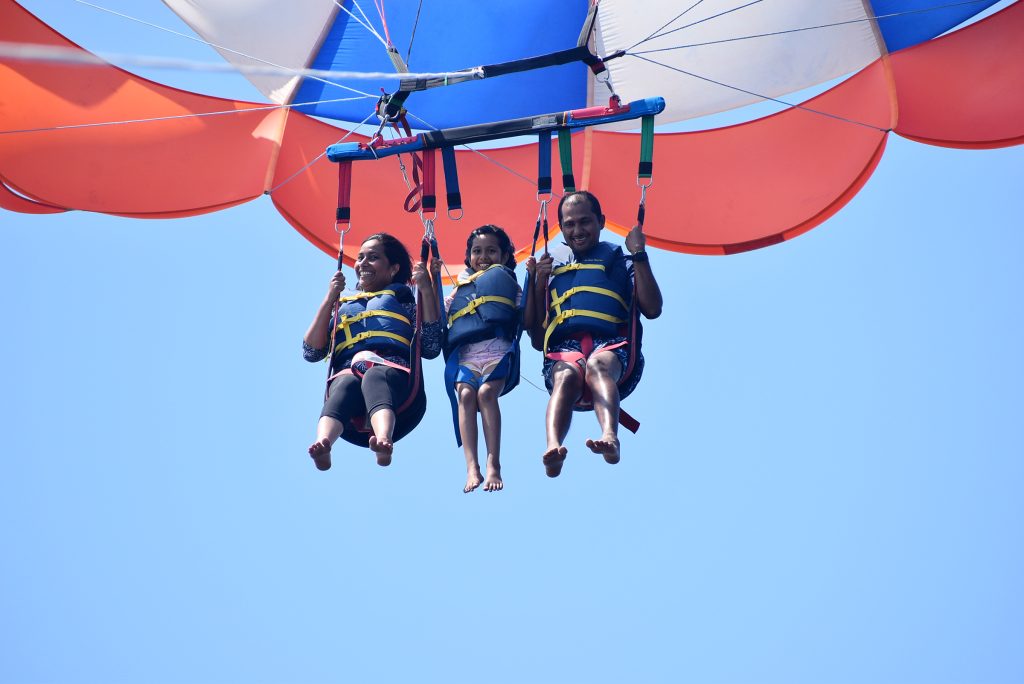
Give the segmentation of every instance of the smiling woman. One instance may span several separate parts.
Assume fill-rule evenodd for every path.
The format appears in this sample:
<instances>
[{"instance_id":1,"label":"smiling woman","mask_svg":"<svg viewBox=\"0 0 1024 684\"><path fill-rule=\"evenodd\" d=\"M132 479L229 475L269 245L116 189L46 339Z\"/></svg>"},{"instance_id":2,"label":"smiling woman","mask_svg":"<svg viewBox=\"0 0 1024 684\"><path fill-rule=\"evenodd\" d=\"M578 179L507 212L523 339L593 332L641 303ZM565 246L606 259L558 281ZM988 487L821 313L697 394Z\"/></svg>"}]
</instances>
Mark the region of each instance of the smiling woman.
<instances>
[{"instance_id":1,"label":"smiling woman","mask_svg":"<svg viewBox=\"0 0 1024 684\"><path fill-rule=\"evenodd\" d=\"M330 371L324 406L318 423L316 440L308 450L318 470L330 469L332 444L340 437L358 445L370 447L380 466L390 465L395 442L413 430L423 418L426 407L419 357L434 358L440 353L440 325L433 283L423 262L413 267L408 251L398 239L386 233L376 233L362 243L355 261L358 295L342 296L346 279L340 270L333 275L327 293L303 339L304 358L312 362L330 357ZM418 301L407 284L411 279L425 296Z\"/></svg>"}]
</instances>

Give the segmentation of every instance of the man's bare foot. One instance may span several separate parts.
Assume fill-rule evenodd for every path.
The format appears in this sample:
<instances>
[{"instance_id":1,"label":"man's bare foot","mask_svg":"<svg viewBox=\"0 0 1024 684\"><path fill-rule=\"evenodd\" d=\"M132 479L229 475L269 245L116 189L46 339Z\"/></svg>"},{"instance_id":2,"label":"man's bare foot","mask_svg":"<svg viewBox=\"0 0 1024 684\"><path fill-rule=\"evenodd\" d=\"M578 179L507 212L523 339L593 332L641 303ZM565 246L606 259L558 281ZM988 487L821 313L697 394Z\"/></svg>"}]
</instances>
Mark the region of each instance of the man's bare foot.
<instances>
[{"instance_id":1,"label":"man's bare foot","mask_svg":"<svg viewBox=\"0 0 1024 684\"><path fill-rule=\"evenodd\" d=\"M331 444L329 439L325 438L315 442L309 447L308 452L313 460L317 469L323 471L330 469L331 465Z\"/></svg>"},{"instance_id":2,"label":"man's bare foot","mask_svg":"<svg viewBox=\"0 0 1024 684\"><path fill-rule=\"evenodd\" d=\"M469 470L467 474L467 480L464 489L464 493L468 493L473 491L481 485L483 481L483 477L478 467Z\"/></svg>"},{"instance_id":3,"label":"man's bare foot","mask_svg":"<svg viewBox=\"0 0 1024 684\"><path fill-rule=\"evenodd\" d=\"M603 455L605 461L610 464L617 464L620 460L620 447L619 440L613 435L606 435L597 440L587 439L586 446L595 453Z\"/></svg>"},{"instance_id":4,"label":"man's bare foot","mask_svg":"<svg viewBox=\"0 0 1024 684\"><path fill-rule=\"evenodd\" d=\"M378 465L383 467L391 465L392 459L392 455L394 446L392 441L386 438L379 439L372 434L369 438L369 449L375 453Z\"/></svg>"},{"instance_id":5,"label":"man's bare foot","mask_svg":"<svg viewBox=\"0 0 1024 684\"><path fill-rule=\"evenodd\" d=\"M567 449L563 446L558 446L547 449L542 458L545 468L547 476L553 478L558 477L560 473L567 454Z\"/></svg>"},{"instance_id":6,"label":"man's bare foot","mask_svg":"<svg viewBox=\"0 0 1024 684\"><path fill-rule=\"evenodd\" d=\"M503 490L503 482L500 473L500 467L488 465L486 469L487 475L484 484L484 491L492 492Z\"/></svg>"}]
</instances>

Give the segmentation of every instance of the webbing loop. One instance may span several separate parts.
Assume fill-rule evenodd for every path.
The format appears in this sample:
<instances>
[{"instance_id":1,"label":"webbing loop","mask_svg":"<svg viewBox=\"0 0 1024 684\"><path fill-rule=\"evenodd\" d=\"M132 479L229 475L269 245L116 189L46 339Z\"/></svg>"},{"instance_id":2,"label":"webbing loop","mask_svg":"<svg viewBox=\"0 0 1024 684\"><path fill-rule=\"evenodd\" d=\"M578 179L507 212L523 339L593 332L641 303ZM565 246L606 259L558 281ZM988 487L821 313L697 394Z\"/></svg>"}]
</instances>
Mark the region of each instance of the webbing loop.
<instances>
[{"instance_id":1,"label":"webbing loop","mask_svg":"<svg viewBox=\"0 0 1024 684\"><path fill-rule=\"evenodd\" d=\"M449 327L457 320L463 316L475 314L478 307L488 303L495 303L504 305L509 307L515 309L515 302L509 298L495 295L489 295L487 296L481 296L469 301L466 306L449 316L447 322Z\"/></svg>"},{"instance_id":2,"label":"webbing loop","mask_svg":"<svg viewBox=\"0 0 1024 684\"><path fill-rule=\"evenodd\" d=\"M436 215L435 164L435 149L425 149L421 151L422 161L421 211L427 218L432 220Z\"/></svg>"},{"instance_id":3,"label":"webbing loop","mask_svg":"<svg viewBox=\"0 0 1024 684\"><path fill-rule=\"evenodd\" d=\"M538 134L538 165L537 188L537 198L539 202L542 196L546 195L550 195L552 187L551 170L551 131L543 131Z\"/></svg>"},{"instance_id":4,"label":"webbing loop","mask_svg":"<svg viewBox=\"0 0 1024 684\"><path fill-rule=\"evenodd\" d=\"M643 116L641 124L641 149L637 177L637 184L640 188L641 194L637 215L637 225L643 228L646 212L646 196L648 188L653 184L653 157L654 135L654 116Z\"/></svg>"},{"instance_id":5,"label":"webbing loop","mask_svg":"<svg viewBox=\"0 0 1024 684\"><path fill-rule=\"evenodd\" d=\"M443 168L445 177L447 214L450 220L460 220L464 214L459 186L456 157L454 148L450 146L441 147ZM454 211L460 212L457 217L452 216Z\"/></svg>"},{"instance_id":6,"label":"webbing loop","mask_svg":"<svg viewBox=\"0 0 1024 684\"><path fill-rule=\"evenodd\" d=\"M558 131L559 153L562 173L562 181L564 192L569 193L576 191L575 183L572 166L572 152L571 133L568 128L560 128Z\"/></svg>"},{"instance_id":7,"label":"webbing loop","mask_svg":"<svg viewBox=\"0 0 1024 684\"><path fill-rule=\"evenodd\" d=\"M352 176L351 161L339 163L338 202L336 212L335 230L339 236L338 269L341 270L343 263L343 249L344 237L351 228L351 186Z\"/></svg>"}]
</instances>

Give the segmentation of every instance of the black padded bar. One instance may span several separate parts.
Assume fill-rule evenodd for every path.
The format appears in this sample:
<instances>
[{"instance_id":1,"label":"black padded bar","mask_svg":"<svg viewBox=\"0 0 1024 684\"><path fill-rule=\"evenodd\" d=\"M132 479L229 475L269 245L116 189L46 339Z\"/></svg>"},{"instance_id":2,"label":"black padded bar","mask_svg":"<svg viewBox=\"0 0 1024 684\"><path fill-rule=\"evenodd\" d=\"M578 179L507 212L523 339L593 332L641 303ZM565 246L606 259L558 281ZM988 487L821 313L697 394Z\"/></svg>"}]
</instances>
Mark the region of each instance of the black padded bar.
<instances>
[{"instance_id":1,"label":"black padded bar","mask_svg":"<svg viewBox=\"0 0 1024 684\"><path fill-rule=\"evenodd\" d=\"M564 125L566 116L563 112L531 117L526 117L499 122L452 128L443 130L425 132L420 135L426 148L460 145L533 133L538 129Z\"/></svg>"}]
</instances>

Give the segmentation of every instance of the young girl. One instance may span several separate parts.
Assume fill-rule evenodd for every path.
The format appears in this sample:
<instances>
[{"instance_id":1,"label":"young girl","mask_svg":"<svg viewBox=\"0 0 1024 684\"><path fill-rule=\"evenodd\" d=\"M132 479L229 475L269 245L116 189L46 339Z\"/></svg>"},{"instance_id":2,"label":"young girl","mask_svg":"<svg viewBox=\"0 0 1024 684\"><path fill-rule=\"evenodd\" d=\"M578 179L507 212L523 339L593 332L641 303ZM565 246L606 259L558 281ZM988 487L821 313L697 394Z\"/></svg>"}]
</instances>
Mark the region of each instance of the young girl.
<instances>
[{"instance_id":1,"label":"young girl","mask_svg":"<svg viewBox=\"0 0 1024 684\"><path fill-rule=\"evenodd\" d=\"M519 345L521 289L513 272L515 265L514 248L507 234L500 227L485 225L473 230L468 238L465 263L468 268L456 279L456 289L444 300L448 326L444 352L447 361L445 379L454 414L457 441L463 446L467 467L467 480L463 492L471 492L483 484L485 491L500 491L503 487L500 471L500 444L501 420L497 398L512 389L519 381ZM478 459L477 411L480 413L487 453L486 478L482 477Z\"/></svg>"}]
</instances>

